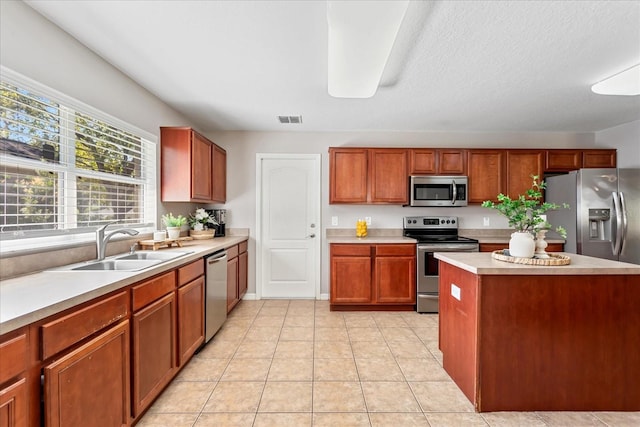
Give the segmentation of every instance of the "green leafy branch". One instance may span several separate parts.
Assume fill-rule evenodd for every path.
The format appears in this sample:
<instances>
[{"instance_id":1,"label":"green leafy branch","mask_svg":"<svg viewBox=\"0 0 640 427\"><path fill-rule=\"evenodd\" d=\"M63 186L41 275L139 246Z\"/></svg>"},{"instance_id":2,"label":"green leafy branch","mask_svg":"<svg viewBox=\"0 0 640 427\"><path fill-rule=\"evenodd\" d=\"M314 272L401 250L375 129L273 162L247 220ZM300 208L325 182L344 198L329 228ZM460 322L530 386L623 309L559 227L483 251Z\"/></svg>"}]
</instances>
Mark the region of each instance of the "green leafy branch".
<instances>
[{"instance_id":1,"label":"green leafy branch","mask_svg":"<svg viewBox=\"0 0 640 427\"><path fill-rule=\"evenodd\" d=\"M498 203L488 200L483 202L482 206L488 208L495 209L507 218L509 226L518 231L527 232L533 232L537 229L553 227L546 220L541 217L545 212L562 208L568 208L569 204L565 203L559 205L554 203L542 202L542 192L546 187L546 183L541 180L538 182L540 176L532 175L532 187L526 191L524 195L520 195L516 198L512 199L508 196L501 193L497 196ZM564 238L566 238L566 231L563 227L559 226L554 230Z\"/></svg>"}]
</instances>

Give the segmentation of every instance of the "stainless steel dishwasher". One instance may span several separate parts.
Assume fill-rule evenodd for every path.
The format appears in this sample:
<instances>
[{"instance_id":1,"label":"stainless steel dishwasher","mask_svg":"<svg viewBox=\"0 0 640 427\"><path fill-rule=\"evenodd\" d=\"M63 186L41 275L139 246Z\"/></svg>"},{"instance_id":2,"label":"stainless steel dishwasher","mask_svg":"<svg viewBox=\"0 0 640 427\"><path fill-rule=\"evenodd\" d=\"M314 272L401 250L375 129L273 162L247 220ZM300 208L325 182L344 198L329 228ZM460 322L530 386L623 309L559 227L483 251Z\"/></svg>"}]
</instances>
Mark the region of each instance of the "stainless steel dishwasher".
<instances>
[{"instance_id":1,"label":"stainless steel dishwasher","mask_svg":"<svg viewBox=\"0 0 640 427\"><path fill-rule=\"evenodd\" d=\"M227 318L227 254L226 250L222 250L216 252L205 258L206 271L205 276L206 280L205 291L205 343L209 341L221 327Z\"/></svg>"}]
</instances>

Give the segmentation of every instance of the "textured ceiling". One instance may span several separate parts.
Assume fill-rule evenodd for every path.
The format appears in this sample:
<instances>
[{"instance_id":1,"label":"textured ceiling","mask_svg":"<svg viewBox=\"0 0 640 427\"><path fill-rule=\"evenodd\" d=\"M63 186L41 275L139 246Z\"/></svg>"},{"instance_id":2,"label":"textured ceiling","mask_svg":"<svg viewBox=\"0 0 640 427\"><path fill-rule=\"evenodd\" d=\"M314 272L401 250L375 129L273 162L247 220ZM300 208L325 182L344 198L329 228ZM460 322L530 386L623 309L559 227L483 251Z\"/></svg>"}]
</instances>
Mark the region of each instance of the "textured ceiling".
<instances>
[{"instance_id":1,"label":"textured ceiling","mask_svg":"<svg viewBox=\"0 0 640 427\"><path fill-rule=\"evenodd\" d=\"M382 83L374 97L367 99L335 99L327 94L327 38L326 1L26 1L32 7L150 91L194 121L201 131L227 130L296 131L396 130L401 131L549 131L592 132L640 119L640 96L600 96L589 91L592 84L640 62L640 1L412 1L383 76ZM303 115L303 125L280 124L277 115Z\"/></svg>"}]
</instances>

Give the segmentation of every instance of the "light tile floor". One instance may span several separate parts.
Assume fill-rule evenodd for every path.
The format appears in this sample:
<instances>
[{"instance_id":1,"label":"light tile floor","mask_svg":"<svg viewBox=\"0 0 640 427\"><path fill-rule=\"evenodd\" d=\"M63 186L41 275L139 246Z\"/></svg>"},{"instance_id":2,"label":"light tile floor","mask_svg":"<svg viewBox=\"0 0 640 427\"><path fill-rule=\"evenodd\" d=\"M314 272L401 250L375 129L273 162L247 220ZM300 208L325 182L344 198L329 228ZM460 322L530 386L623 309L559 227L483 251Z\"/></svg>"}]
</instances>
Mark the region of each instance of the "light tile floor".
<instances>
[{"instance_id":1,"label":"light tile floor","mask_svg":"<svg viewBox=\"0 0 640 427\"><path fill-rule=\"evenodd\" d=\"M442 356L437 346L438 315L421 315L414 312L330 312L328 301L294 300L264 300L260 301L243 301L236 307L219 333L193 358L141 419L137 426L205 427L324 426L341 427L354 426L465 426L640 426L640 413L602 412L521 412L475 413L471 404L442 368Z\"/></svg>"}]
</instances>

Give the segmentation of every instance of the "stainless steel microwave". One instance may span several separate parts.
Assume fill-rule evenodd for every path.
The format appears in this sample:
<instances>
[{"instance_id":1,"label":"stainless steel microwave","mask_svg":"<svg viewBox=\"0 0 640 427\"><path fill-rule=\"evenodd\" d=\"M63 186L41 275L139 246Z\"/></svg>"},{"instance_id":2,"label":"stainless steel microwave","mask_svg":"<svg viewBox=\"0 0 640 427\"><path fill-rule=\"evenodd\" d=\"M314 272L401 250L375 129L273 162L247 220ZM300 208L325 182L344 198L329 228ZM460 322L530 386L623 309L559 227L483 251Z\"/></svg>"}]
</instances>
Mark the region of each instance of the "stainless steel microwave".
<instances>
[{"instance_id":1,"label":"stainless steel microwave","mask_svg":"<svg viewBox=\"0 0 640 427\"><path fill-rule=\"evenodd\" d=\"M468 202L468 178L465 176L410 176L410 206L427 207L452 207L467 206Z\"/></svg>"}]
</instances>

